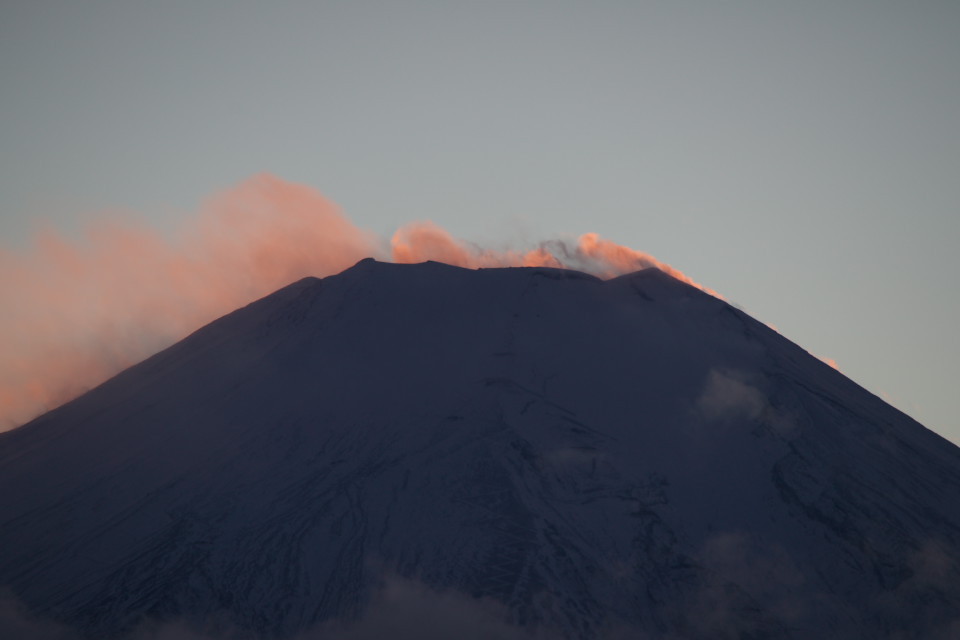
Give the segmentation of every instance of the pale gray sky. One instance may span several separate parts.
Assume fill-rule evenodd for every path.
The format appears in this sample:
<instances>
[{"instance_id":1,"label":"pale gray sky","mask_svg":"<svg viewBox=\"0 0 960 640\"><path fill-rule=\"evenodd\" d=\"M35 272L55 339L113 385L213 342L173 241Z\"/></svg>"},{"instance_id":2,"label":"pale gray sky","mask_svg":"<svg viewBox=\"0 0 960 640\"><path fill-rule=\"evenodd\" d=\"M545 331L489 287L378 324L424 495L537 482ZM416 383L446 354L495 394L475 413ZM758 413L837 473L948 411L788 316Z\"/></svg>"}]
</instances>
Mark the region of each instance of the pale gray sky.
<instances>
[{"instance_id":1,"label":"pale gray sky","mask_svg":"<svg viewBox=\"0 0 960 640\"><path fill-rule=\"evenodd\" d=\"M593 232L666 260L817 355L836 359L844 373L956 443L960 441L960 420L952 403L960 377L960 299L954 279L960 223L960 3L950 1L886 2L882 0L781 2L503 1L182 2L6 0L0 12L0 248L25 248L39 220L73 231L106 210L128 209L160 229L172 229L208 195L262 170L321 189L358 225L386 235L410 220L432 219L459 237L490 244Z\"/></svg>"}]
</instances>

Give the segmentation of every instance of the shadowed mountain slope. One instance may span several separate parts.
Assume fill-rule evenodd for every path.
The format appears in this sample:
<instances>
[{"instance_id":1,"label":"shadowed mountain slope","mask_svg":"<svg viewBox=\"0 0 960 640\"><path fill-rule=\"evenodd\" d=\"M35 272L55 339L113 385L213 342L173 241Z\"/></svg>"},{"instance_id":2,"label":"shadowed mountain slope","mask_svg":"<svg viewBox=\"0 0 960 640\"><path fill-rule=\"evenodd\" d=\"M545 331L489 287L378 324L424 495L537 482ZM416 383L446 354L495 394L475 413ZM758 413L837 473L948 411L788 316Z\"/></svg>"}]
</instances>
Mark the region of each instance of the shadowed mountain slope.
<instances>
[{"instance_id":1,"label":"shadowed mountain slope","mask_svg":"<svg viewBox=\"0 0 960 640\"><path fill-rule=\"evenodd\" d=\"M466 624L496 618L494 634L506 637L807 638L948 637L960 628L960 450L744 313L655 269L604 281L577 272L540 268L467 270L440 264L394 265L366 260L337 276L300 281L222 318L72 402L0 437L0 581L32 616L66 625L82 638L126 637L148 621L203 628L213 637L384 637L384 607L411 592L438 604L421 618L399 623L410 636L431 637L446 605Z\"/></svg>"}]
</instances>

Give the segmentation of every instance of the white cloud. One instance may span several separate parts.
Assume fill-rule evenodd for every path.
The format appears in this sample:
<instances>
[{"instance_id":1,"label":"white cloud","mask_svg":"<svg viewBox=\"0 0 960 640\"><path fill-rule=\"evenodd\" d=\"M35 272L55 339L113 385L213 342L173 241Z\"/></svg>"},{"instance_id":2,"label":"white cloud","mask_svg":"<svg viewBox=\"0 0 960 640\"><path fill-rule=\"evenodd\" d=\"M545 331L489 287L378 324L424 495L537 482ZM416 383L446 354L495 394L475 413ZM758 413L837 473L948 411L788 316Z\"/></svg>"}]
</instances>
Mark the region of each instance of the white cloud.
<instances>
[{"instance_id":1,"label":"white cloud","mask_svg":"<svg viewBox=\"0 0 960 640\"><path fill-rule=\"evenodd\" d=\"M766 394L748 381L748 375L733 370L713 369L708 375L704 387L695 404L695 410L702 419L712 422L725 422L750 421L763 423L781 436L789 436L796 432L796 422L787 415L776 410L771 404Z\"/></svg>"}]
</instances>

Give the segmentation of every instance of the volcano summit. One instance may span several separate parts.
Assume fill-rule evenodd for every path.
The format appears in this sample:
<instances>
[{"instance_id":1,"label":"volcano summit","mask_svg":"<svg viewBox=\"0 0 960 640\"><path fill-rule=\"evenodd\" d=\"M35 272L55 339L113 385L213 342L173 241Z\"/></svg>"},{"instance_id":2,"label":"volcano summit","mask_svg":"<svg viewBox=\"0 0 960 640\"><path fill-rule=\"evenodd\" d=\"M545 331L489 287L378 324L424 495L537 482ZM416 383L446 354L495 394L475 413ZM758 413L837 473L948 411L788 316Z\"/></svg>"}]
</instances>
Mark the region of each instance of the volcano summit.
<instances>
[{"instance_id":1,"label":"volcano summit","mask_svg":"<svg viewBox=\"0 0 960 640\"><path fill-rule=\"evenodd\" d=\"M539 637L544 638L823 638L954 637L960 630L960 451L747 314L654 268L606 281L578 272L545 268L463 269L436 263L397 265L366 260L334 277L301 280L212 324L60 408L0 437L0 585L17 604L0 609L0 635L26 629L73 638L142 638L158 628L213 638Z\"/></svg>"}]
</instances>

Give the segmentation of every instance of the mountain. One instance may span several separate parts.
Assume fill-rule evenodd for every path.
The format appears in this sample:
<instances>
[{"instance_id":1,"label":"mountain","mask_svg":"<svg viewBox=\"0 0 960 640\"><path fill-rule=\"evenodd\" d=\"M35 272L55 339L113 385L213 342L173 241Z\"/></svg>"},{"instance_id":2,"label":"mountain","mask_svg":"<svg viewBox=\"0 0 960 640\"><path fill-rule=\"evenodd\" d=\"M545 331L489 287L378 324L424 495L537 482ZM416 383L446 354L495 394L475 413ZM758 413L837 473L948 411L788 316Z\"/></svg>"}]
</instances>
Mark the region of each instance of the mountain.
<instances>
[{"instance_id":1,"label":"mountain","mask_svg":"<svg viewBox=\"0 0 960 640\"><path fill-rule=\"evenodd\" d=\"M960 450L743 312L653 268L604 282L580 272L543 268L467 270L436 263L397 265L365 260L335 277L304 279L211 324L61 408L0 437L0 585L7 595L7 633L89 638L196 637L223 638L538 637L545 638L946 638L960 632Z\"/></svg>"}]
</instances>

